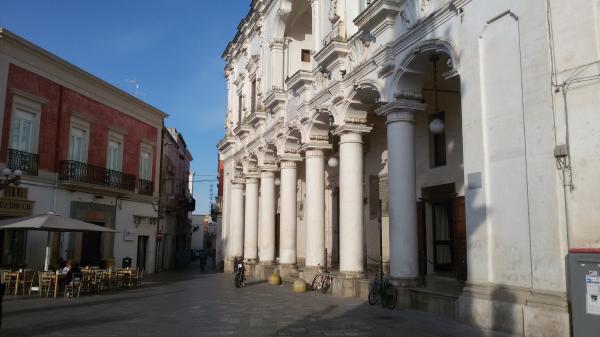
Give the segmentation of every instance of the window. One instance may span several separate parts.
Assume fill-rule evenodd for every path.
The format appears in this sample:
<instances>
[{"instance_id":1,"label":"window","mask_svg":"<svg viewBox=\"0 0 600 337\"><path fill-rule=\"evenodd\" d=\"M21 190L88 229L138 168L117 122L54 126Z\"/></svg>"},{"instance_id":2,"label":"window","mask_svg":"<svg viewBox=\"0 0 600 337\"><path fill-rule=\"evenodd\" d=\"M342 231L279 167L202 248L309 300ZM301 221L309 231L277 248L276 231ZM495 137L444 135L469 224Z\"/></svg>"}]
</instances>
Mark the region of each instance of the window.
<instances>
[{"instance_id":1,"label":"window","mask_svg":"<svg viewBox=\"0 0 600 337\"><path fill-rule=\"evenodd\" d=\"M90 127L88 122L82 119L75 117L71 117L70 126L69 142L68 155L68 160L76 161L86 163L87 161L87 155L89 139L89 131Z\"/></svg>"},{"instance_id":2,"label":"window","mask_svg":"<svg viewBox=\"0 0 600 337\"><path fill-rule=\"evenodd\" d=\"M243 111L243 97L244 96L240 95L238 97L238 124L240 124L242 123Z\"/></svg>"},{"instance_id":3,"label":"window","mask_svg":"<svg viewBox=\"0 0 600 337\"><path fill-rule=\"evenodd\" d=\"M257 86L256 79L252 81L251 90L251 111L254 112L256 107L256 84Z\"/></svg>"},{"instance_id":4,"label":"window","mask_svg":"<svg viewBox=\"0 0 600 337\"><path fill-rule=\"evenodd\" d=\"M122 163L123 143L123 139L122 135L120 135L114 132L110 131L109 136L107 154L107 168L111 170L118 171L122 171Z\"/></svg>"},{"instance_id":5,"label":"window","mask_svg":"<svg viewBox=\"0 0 600 337\"><path fill-rule=\"evenodd\" d=\"M33 138L33 130L35 115L17 108L14 113L11 127L10 140L10 148L20 151L31 153L33 152L32 148Z\"/></svg>"},{"instance_id":6,"label":"window","mask_svg":"<svg viewBox=\"0 0 600 337\"><path fill-rule=\"evenodd\" d=\"M13 102L11 122L9 136L9 148L15 150L30 153L37 153L38 149L38 142L39 120L41 111L42 103L34 100L35 98L29 99L15 94L13 97Z\"/></svg>"},{"instance_id":7,"label":"window","mask_svg":"<svg viewBox=\"0 0 600 337\"><path fill-rule=\"evenodd\" d=\"M446 142L445 131L438 134L434 134L430 132L430 159L431 167L438 167L446 165ZM430 115L428 126L435 118L445 121L444 111L439 113Z\"/></svg>"},{"instance_id":8,"label":"window","mask_svg":"<svg viewBox=\"0 0 600 337\"><path fill-rule=\"evenodd\" d=\"M304 62L310 62L311 60L311 51L306 49L302 49L301 52L301 61Z\"/></svg>"},{"instance_id":9,"label":"window","mask_svg":"<svg viewBox=\"0 0 600 337\"><path fill-rule=\"evenodd\" d=\"M71 160L81 162L85 162L84 155L85 141L85 137L86 131L78 128L72 128L70 134L69 150L68 159Z\"/></svg>"},{"instance_id":10,"label":"window","mask_svg":"<svg viewBox=\"0 0 600 337\"><path fill-rule=\"evenodd\" d=\"M151 149L149 149L144 146L143 146L140 157L140 179L150 181L152 180L152 176L151 167L152 169L151 160Z\"/></svg>"}]
</instances>

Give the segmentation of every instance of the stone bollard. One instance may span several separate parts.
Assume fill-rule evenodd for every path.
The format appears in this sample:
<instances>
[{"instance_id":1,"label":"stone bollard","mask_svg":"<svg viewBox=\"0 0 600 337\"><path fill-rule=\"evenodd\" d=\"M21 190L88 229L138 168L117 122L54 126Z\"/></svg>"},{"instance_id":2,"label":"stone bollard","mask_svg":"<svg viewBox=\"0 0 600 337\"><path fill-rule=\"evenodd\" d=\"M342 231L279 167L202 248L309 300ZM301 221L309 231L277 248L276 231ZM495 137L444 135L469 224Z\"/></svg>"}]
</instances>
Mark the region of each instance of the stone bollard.
<instances>
[{"instance_id":1,"label":"stone bollard","mask_svg":"<svg viewBox=\"0 0 600 337\"><path fill-rule=\"evenodd\" d=\"M271 285L281 285L281 279L279 275L275 272L274 272L269 276L268 281L268 283Z\"/></svg>"},{"instance_id":2,"label":"stone bollard","mask_svg":"<svg viewBox=\"0 0 600 337\"><path fill-rule=\"evenodd\" d=\"M303 279L299 278L293 282L293 291L297 293L302 293L307 291L307 284Z\"/></svg>"}]
</instances>

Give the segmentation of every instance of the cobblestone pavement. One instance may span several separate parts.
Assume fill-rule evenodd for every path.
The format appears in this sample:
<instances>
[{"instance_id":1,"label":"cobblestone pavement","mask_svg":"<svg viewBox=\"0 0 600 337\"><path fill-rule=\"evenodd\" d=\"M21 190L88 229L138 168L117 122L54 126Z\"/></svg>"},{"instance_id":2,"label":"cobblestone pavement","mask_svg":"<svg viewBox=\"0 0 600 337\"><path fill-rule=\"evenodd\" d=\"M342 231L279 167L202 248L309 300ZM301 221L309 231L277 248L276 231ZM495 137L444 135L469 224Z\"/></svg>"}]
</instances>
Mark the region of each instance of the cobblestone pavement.
<instances>
[{"instance_id":1,"label":"cobblestone pavement","mask_svg":"<svg viewBox=\"0 0 600 337\"><path fill-rule=\"evenodd\" d=\"M301 294L292 293L290 285L270 286L261 282L251 282L243 289L235 289L230 275L202 273L192 270L182 272L172 272L150 275L142 288L126 290L96 296L83 296L78 299L50 299L5 297L3 321L0 336L4 337L53 336L260 336L344 336L471 337L480 336L507 337L508 335L483 331L431 314L407 310L389 310L376 306L371 307L362 300L344 299L313 292Z\"/></svg>"}]
</instances>

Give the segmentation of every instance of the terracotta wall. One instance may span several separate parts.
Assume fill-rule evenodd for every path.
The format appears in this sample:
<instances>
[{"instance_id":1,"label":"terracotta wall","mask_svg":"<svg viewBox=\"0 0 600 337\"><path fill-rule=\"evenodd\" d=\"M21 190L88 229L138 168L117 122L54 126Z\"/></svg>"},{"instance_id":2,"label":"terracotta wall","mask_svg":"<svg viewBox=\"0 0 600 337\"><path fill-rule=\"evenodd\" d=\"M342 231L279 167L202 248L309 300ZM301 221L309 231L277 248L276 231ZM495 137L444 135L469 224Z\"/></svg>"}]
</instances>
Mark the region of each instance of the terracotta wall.
<instances>
[{"instance_id":1,"label":"terracotta wall","mask_svg":"<svg viewBox=\"0 0 600 337\"><path fill-rule=\"evenodd\" d=\"M70 117L74 113L90 122L90 134L88 148L88 163L99 166L106 167L107 146L109 129L113 129L122 134L124 139L123 152L122 171L137 176L139 172L139 161L142 141L146 141L153 145L153 157L156 158L156 150L157 128L129 116L122 112L105 105L67 88L61 86L43 77L11 64L9 70L4 120L0 152L0 161L6 162L12 111L12 90L17 89L48 101L42 107L40 123L38 151L40 158L40 169L54 172L58 170L59 161L67 159L69 135ZM153 160L153 177L157 178L155 164Z\"/></svg>"}]
</instances>

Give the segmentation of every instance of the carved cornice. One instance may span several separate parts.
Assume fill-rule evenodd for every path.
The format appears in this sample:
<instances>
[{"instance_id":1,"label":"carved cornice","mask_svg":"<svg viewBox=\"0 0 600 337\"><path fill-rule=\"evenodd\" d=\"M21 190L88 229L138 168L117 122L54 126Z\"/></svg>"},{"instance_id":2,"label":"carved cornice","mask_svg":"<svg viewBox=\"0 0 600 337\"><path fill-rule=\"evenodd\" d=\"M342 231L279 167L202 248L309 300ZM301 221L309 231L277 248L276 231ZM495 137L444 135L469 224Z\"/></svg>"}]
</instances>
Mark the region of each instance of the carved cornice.
<instances>
[{"instance_id":1,"label":"carved cornice","mask_svg":"<svg viewBox=\"0 0 600 337\"><path fill-rule=\"evenodd\" d=\"M255 111L247 117L247 121L251 126L256 127L263 122L266 118L266 112L262 111Z\"/></svg>"},{"instance_id":2,"label":"carved cornice","mask_svg":"<svg viewBox=\"0 0 600 337\"><path fill-rule=\"evenodd\" d=\"M349 50L347 44L344 42L332 41L319 51L319 52L314 55L314 59L320 66L327 67L331 64L337 61L343 60L348 54Z\"/></svg>"},{"instance_id":3,"label":"carved cornice","mask_svg":"<svg viewBox=\"0 0 600 337\"><path fill-rule=\"evenodd\" d=\"M402 5L405 1L395 0L375 0L353 21L360 31L369 31L382 23L387 22L389 24L393 22L402 9Z\"/></svg>"},{"instance_id":4,"label":"carved cornice","mask_svg":"<svg viewBox=\"0 0 600 337\"><path fill-rule=\"evenodd\" d=\"M273 87L267 94L264 103L266 108L270 110L277 111L283 108L287 100L287 96L285 92L281 88Z\"/></svg>"},{"instance_id":5,"label":"carved cornice","mask_svg":"<svg viewBox=\"0 0 600 337\"><path fill-rule=\"evenodd\" d=\"M222 153L227 151L230 147L236 143L236 141L234 137L226 136L217 144L217 147L218 151Z\"/></svg>"},{"instance_id":6,"label":"carved cornice","mask_svg":"<svg viewBox=\"0 0 600 337\"><path fill-rule=\"evenodd\" d=\"M246 136L251 130L250 126L244 123L245 124L239 124L233 131L234 135L235 135L241 138L241 139L245 138L245 134Z\"/></svg>"},{"instance_id":7,"label":"carved cornice","mask_svg":"<svg viewBox=\"0 0 600 337\"><path fill-rule=\"evenodd\" d=\"M314 81L314 75L309 71L303 70L299 70L286 80L288 90L293 90L293 91L310 86L311 86Z\"/></svg>"}]
</instances>

